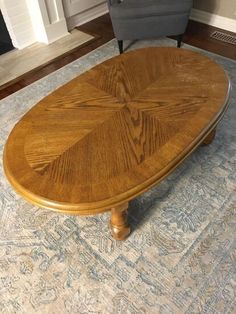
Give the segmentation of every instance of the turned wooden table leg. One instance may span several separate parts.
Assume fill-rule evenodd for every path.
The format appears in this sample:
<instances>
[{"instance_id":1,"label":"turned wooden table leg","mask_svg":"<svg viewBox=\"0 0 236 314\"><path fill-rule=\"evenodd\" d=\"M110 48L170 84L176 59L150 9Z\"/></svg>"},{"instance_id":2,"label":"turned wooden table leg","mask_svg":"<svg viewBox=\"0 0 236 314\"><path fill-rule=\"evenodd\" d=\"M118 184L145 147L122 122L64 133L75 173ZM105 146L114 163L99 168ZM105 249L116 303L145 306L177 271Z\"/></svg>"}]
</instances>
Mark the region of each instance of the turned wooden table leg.
<instances>
[{"instance_id":1,"label":"turned wooden table leg","mask_svg":"<svg viewBox=\"0 0 236 314\"><path fill-rule=\"evenodd\" d=\"M207 145L211 144L215 137L216 133L216 129L212 130L204 140L203 143L203 145Z\"/></svg>"},{"instance_id":2,"label":"turned wooden table leg","mask_svg":"<svg viewBox=\"0 0 236 314\"><path fill-rule=\"evenodd\" d=\"M111 219L110 223L112 236L117 240L123 240L129 236L131 230L129 225L128 224L127 219L127 215L128 203L126 203L111 209Z\"/></svg>"}]
</instances>

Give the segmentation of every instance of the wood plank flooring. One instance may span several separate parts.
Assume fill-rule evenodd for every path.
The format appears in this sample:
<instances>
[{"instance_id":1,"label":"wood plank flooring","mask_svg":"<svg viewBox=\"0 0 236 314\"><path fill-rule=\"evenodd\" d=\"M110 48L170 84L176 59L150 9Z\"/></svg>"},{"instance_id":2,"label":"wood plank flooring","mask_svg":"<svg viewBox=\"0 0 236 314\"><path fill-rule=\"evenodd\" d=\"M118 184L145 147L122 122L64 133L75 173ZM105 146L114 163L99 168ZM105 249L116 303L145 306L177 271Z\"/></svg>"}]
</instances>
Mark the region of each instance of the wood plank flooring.
<instances>
[{"instance_id":1,"label":"wood plank flooring","mask_svg":"<svg viewBox=\"0 0 236 314\"><path fill-rule=\"evenodd\" d=\"M231 44L226 43L212 38L209 36L215 31L222 31L222 29L217 28L209 25L204 24L194 21L190 21L186 33L184 37L184 42L188 44L208 51L236 60L236 46ZM223 30L224 34L225 33L230 34L235 36L236 34L228 31Z\"/></svg>"},{"instance_id":2,"label":"wood plank flooring","mask_svg":"<svg viewBox=\"0 0 236 314\"><path fill-rule=\"evenodd\" d=\"M28 47L21 50L14 49L14 50L5 54L0 57L0 86L3 88L10 84L15 80L19 81L20 77L25 74L37 68L38 69L43 66L53 61L57 58L62 56L76 48L96 38L84 32L79 31L78 29L74 29L72 32L60 39L48 45L41 43L36 43Z\"/></svg>"},{"instance_id":3,"label":"wood plank flooring","mask_svg":"<svg viewBox=\"0 0 236 314\"><path fill-rule=\"evenodd\" d=\"M114 38L110 17L106 14L79 27L80 30L89 34L96 36L96 40L75 49L70 53L65 56L60 57L39 69L34 70L17 79L14 83L9 86L4 86L0 87L0 99L1 99L32 83L82 56L95 49L105 43ZM235 46L215 40L210 37L211 33L218 29L214 27L196 22L190 20L186 33L184 37L184 42L189 44L236 60L236 50Z\"/></svg>"}]
</instances>

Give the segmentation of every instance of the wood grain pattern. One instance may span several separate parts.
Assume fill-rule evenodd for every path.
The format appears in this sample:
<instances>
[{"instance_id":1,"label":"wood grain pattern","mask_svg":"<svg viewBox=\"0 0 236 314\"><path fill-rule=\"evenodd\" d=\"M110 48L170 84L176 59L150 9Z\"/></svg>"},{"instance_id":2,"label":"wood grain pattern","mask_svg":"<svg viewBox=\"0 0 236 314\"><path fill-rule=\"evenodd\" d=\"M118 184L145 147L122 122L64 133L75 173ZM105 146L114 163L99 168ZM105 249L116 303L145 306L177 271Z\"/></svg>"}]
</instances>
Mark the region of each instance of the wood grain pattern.
<instances>
[{"instance_id":1,"label":"wood grain pattern","mask_svg":"<svg viewBox=\"0 0 236 314\"><path fill-rule=\"evenodd\" d=\"M15 189L27 199L37 205L51 209L76 214L93 214L105 211L123 204L142 193L161 180L177 167L192 151L198 147L216 126L226 109L230 86L229 81L223 69L211 60L195 52L182 49L164 48L146 48L127 53L104 62L70 82L42 100L34 107L16 124L9 137L4 150L4 167L6 175Z\"/></svg>"},{"instance_id":2,"label":"wood grain pattern","mask_svg":"<svg viewBox=\"0 0 236 314\"><path fill-rule=\"evenodd\" d=\"M16 79L15 82L8 85L0 86L0 100L7 96L45 76L86 54L95 49L114 38L114 35L109 14L106 14L102 16L80 26L79 25L79 30L92 35L97 39L95 40L91 40L88 44L80 46L78 49L74 50L66 55L61 56L51 62L42 68L38 68L29 73L27 73L23 76ZM232 48L231 44L212 39L210 36L215 30L221 30L212 26L189 20L188 26L183 38L183 42L202 49L236 60L236 50ZM235 33L226 32L232 35Z\"/></svg>"}]
</instances>

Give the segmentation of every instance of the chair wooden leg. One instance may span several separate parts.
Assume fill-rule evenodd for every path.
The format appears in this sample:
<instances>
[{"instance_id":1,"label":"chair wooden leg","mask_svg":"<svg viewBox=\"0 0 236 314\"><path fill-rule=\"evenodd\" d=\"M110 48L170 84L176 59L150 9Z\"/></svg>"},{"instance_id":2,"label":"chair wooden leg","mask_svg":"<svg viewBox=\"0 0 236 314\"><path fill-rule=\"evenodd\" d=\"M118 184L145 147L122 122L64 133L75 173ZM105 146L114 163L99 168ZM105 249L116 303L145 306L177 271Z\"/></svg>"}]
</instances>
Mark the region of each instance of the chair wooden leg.
<instances>
[{"instance_id":1,"label":"chair wooden leg","mask_svg":"<svg viewBox=\"0 0 236 314\"><path fill-rule=\"evenodd\" d=\"M118 40L118 45L120 54L124 53L123 52L123 41L122 40Z\"/></svg>"},{"instance_id":2,"label":"chair wooden leg","mask_svg":"<svg viewBox=\"0 0 236 314\"><path fill-rule=\"evenodd\" d=\"M183 37L183 34L181 34L177 36L177 47L180 48L181 48L182 41Z\"/></svg>"},{"instance_id":3,"label":"chair wooden leg","mask_svg":"<svg viewBox=\"0 0 236 314\"><path fill-rule=\"evenodd\" d=\"M128 203L124 203L126 204L123 204L111 209L111 219L110 224L112 236L117 240L123 240L127 238L130 233L131 230L129 225L128 224L127 219L127 215Z\"/></svg>"}]
</instances>

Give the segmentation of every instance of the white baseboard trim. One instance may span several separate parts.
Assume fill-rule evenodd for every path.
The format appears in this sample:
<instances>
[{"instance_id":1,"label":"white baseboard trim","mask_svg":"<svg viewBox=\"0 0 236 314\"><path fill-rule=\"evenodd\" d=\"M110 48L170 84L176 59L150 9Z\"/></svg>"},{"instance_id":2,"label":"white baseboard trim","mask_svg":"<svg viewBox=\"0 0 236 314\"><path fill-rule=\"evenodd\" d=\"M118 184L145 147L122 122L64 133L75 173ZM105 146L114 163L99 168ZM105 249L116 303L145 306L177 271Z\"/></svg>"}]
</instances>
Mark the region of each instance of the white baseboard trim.
<instances>
[{"instance_id":1,"label":"white baseboard trim","mask_svg":"<svg viewBox=\"0 0 236 314\"><path fill-rule=\"evenodd\" d=\"M236 20L224 17L211 13L203 11L196 9L192 9L190 19L219 28L229 31L234 32L236 32Z\"/></svg>"},{"instance_id":2,"label":"white baseboard trim","mask_svg":"<svg viewBox=\"0 0 236 314\"><path fill-rule=\"evenodd\" d=\"M81 25L90 21L94 19L107 13L108 11L108 7L106 2L103 3L83 12L71 17L67 18L67 24L68 30L71 30L77 26Z\"/></svg>"},{"instance_id":3,"label":"white baseboard trim","mask_svg":"<svg viewBox=\"0 0 236 314\"><path fill-rule=\"evenodd\" d=\"M69 33L67 30L66 20L64 19L62 19L59 21L45 26L46 35L47 39L45 43L48 44L49 44L67 35L69 35Z\"/></svg>"}]
</instances>

